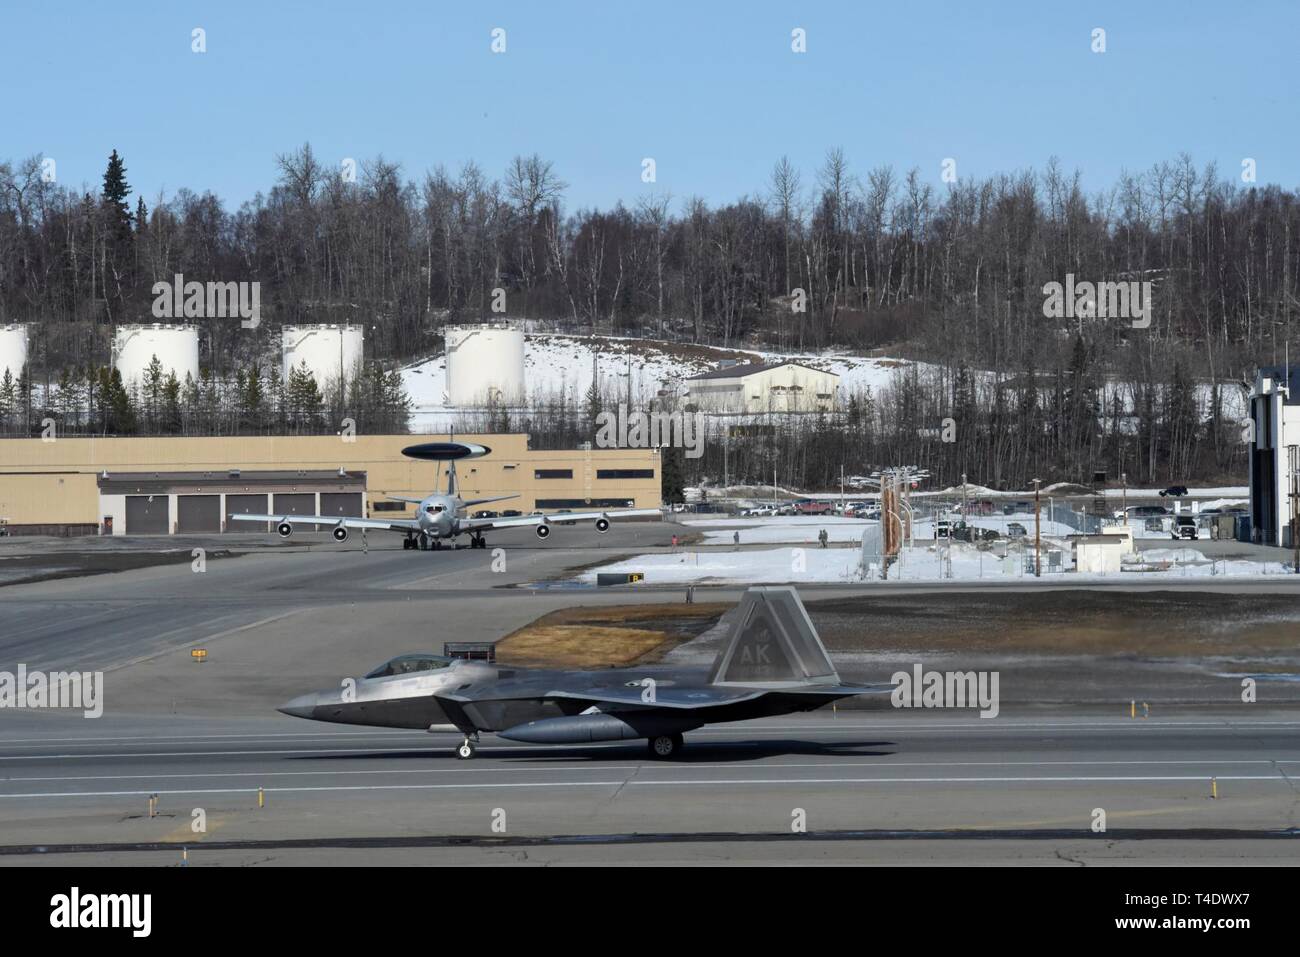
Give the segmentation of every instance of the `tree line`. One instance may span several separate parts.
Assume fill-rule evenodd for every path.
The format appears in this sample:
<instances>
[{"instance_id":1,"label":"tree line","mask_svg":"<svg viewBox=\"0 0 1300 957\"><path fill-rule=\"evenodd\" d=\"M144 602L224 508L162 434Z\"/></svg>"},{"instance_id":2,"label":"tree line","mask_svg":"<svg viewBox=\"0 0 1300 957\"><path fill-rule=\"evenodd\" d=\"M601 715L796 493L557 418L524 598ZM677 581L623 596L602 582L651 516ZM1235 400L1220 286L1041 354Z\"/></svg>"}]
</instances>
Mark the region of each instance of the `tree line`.
<instances>
[{"instance_id":1,"label":"tree line","mask_svg":"<svg viewBox=\"0 0 1300 957\"><path fill-rule=\"evenodd\" d=\"M439 167L411 177L381 157L361 164L355 178L303 146L277 158L278 174L267 190L232 210L215 194L185 189L147 201L132 192L124 159L113 153L98 190L74 188L47 179L42 157L0 163L0 319L38 323L31 374L49 381L87 355L104 355L107 323L150 320L151 285L181 272L187 279L261 282L264 319L255 331L224 320L205 322L202 362L216 381L232 381L271 349L271 329L281 323L365 322L373 358L386 365L438 352L446 323L494 318L503 297L509 317L545 319L567 330L796 352L829 349L882 352L925 361L941 371L916 383L923 396L897 384L903 405L872 397L896 439L869 452L954 467L955 457L974 456L982 473L1083 478L1090 466L1128 464L1148 478L1218 474L1241 466L1228 426L1214 423L1216 396L1288 354L1300 297L1300 206L1297 191L1230 178L1182 154L1091 192L1054 160L1046 168L945 182L934 172L854 165L836 148L808 172L780 157L767 181L727 203L672 196L647 183L610 209L566 209L563 173L538 155L516 157L498 177L470 162L455 172ZM1088 282L1149 281L1154 291L1151 324L1044 315L1044 285L1071 275ZM956 445L912 441L911 415L932 430L944 409L964 416Z\"/></svg>"}]
</instances>

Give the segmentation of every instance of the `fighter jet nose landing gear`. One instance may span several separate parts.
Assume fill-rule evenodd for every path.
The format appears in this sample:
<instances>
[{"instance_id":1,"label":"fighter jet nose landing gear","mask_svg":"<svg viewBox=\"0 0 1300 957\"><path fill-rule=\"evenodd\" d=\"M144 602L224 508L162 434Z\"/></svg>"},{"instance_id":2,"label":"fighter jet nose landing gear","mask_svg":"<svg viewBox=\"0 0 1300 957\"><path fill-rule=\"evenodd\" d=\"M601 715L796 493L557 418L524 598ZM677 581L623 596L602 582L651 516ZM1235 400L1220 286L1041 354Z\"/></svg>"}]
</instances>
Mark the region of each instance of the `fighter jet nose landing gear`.
<instances>
[{"instance_id":1,"label":"fighter jet nose landing gear","mask_svg":"<svg viewBox=\"0 0 1300 957\"><path fill-rule=\"evenodd\" d=\"M471 759L475 756L476 750L476 744L471 739L467 738L456 748L456 754L458 759L465 760Z\"/></svg>"}]
</instances>

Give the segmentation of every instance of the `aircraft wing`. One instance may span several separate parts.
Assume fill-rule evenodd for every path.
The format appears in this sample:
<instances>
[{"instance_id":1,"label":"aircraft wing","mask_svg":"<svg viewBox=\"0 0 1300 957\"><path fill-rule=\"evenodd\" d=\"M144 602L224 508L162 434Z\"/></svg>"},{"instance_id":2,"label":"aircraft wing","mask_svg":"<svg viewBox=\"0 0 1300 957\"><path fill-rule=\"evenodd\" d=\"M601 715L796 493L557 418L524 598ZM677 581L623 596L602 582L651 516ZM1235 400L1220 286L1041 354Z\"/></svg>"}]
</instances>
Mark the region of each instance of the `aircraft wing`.
<instances>
[{"instance_id":1,"label":"aircraft wing","mask_svg":"<svg viewBox=\"0 0 1300 957\"><path fill-rule=\"evenodd\" d=\"M519 498L521 495L517 494L487 498L465 500L461 502L462 506L467 508L477 505Z\"/></svg>"},{"instance_id":2,"label":"aircraft wing","mask_svg":"<svg viewBox=\"0 0 1300 957\"><path fill-rule=\"evenodd\" d=\"M613 510L565 513L547 516L553 522L582 521L595 521L602 518L613 520L640 517L662 517L662 509L615 509Z\"/></svg>"},{"instance_id":3,"label":"aircraft wing","mask_svg":"<svg viewBox=\"0 0 1300 957\"><path fill-rule=\"evenodd\" d=\"M393 530L403 532L420 530L419 522L412 520L384 520L342 516L271 515L229 514L231 520L278 523L287 522L292 525L301 524L320 526L335 526L342 524L348 528Z\"/></svg>"},{"instance_id":4,"label":"aircraft wing","mask_svg":"<svg viewBox=\"0 0 1300 957\"><path fill-rule=\"evenodd\" d=\"M462 519L459 523L460 529L480 531L495 528L503 528L586 521L614 520L638 517L662 517L662 511L658 509L624 509L600 511L562 513L540 516L522 516L510 518L486 519Z\"/></svg>"},{"instance_id":5,"label":"aircraft wing","mask_svg":"<svg viewBox=\"0 0 1300 957\"><path fill-rule=\"evenodd\" d=\"M550 690L543 697L577 700L598 704L613 704L690 710L737 703L756 699L770 693L771 689L720 688L703 686L683 687L654 687L652 700L647 700L650 689L639 686L611 686Z\"/></svg>"},{"instance_id":6,"label":"aircraft wing","mask_svg":"<svg viewBox=\"0 0 1300 957\"><path fill-rule=\"evenodd\" d=\"M654 687L654 702L641 697L647 691L640 684L592 685L582 689L576 679L574 688L548 689L535 684L502 682L482 688L468 689L463 694L442 692L437 697L469 705L475 702L492 701L534 700L564 698L569 701L579 701L594 705L625 705L641 707L669 707L687 710L750 701L771 693L772 689L762 688Z\"/></svg>"},{"instance_id":7,"label":"aircraft wing","mask_svg":"<svg viewBox=\"0 0 1300 957\"><path fill-rule=\"evenodd\" d=\"M484 518L480 519L466 518L458 519L458 528L463 531L480 531L497 528L504 528L534 526L545 523L547 519L543 516L519 516L506 518Z\"/></svg>"},{"instance_id":8,"label":"aircraft wing","mask_svg":"<svg viewBox=\"0 0 1300 957\"><path fill-rule=\"evenodd\" d=\"M768 694L815 695L839 698L863 694L888 694L894 691L894 684L863 686L826 685L793 683L785 686L755 687L687 686L655 686L652 700L645 699L646 688L639 685L597 686L549 691L543 697L588 701L594 704L613 704L688 709L712 707L754 700Z\"/></svg>"}]
</instances>

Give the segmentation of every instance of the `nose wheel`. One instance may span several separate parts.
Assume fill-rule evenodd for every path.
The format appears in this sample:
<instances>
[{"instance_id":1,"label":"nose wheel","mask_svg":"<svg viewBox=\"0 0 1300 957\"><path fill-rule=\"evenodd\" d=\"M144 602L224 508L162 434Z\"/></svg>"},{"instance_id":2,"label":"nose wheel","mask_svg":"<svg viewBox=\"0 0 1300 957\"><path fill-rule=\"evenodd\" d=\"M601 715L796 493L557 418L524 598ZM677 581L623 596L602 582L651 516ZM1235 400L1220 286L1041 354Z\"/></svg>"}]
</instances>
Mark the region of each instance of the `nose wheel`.
<instances>
[{"instance_id":1,"label":"nose wheel","mask_svg":"<svg viewBox=\"0 0 1300 957\"><path fill-rule=\"evenodd\" d=\"M463 760L468 760L474 758L476 751L476 743L467 737L456 749L457 758Z\"/></svg>"}]
</instances>

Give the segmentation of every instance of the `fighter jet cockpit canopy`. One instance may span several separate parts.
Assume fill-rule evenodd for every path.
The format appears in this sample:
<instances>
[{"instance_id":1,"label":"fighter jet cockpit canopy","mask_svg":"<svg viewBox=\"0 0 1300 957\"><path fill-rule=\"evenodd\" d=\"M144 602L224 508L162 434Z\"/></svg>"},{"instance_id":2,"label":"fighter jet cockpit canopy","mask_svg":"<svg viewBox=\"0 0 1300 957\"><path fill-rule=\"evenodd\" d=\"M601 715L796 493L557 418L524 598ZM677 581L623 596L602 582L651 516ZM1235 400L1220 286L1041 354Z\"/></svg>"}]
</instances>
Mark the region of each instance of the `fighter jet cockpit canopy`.
<instances>
[{"instance_id":1,"label":"fighter jet cockpit canopy","mask_svg":"<svg viewBox=\"0 0 1300 957\"><path fill-rule=\"evenodd\" d=\"M393 658L364 676L367 679L399 675L414 674L444 669L450 666L457 659L429 654L407 654Z\"/></svg>"}]
</instances>

